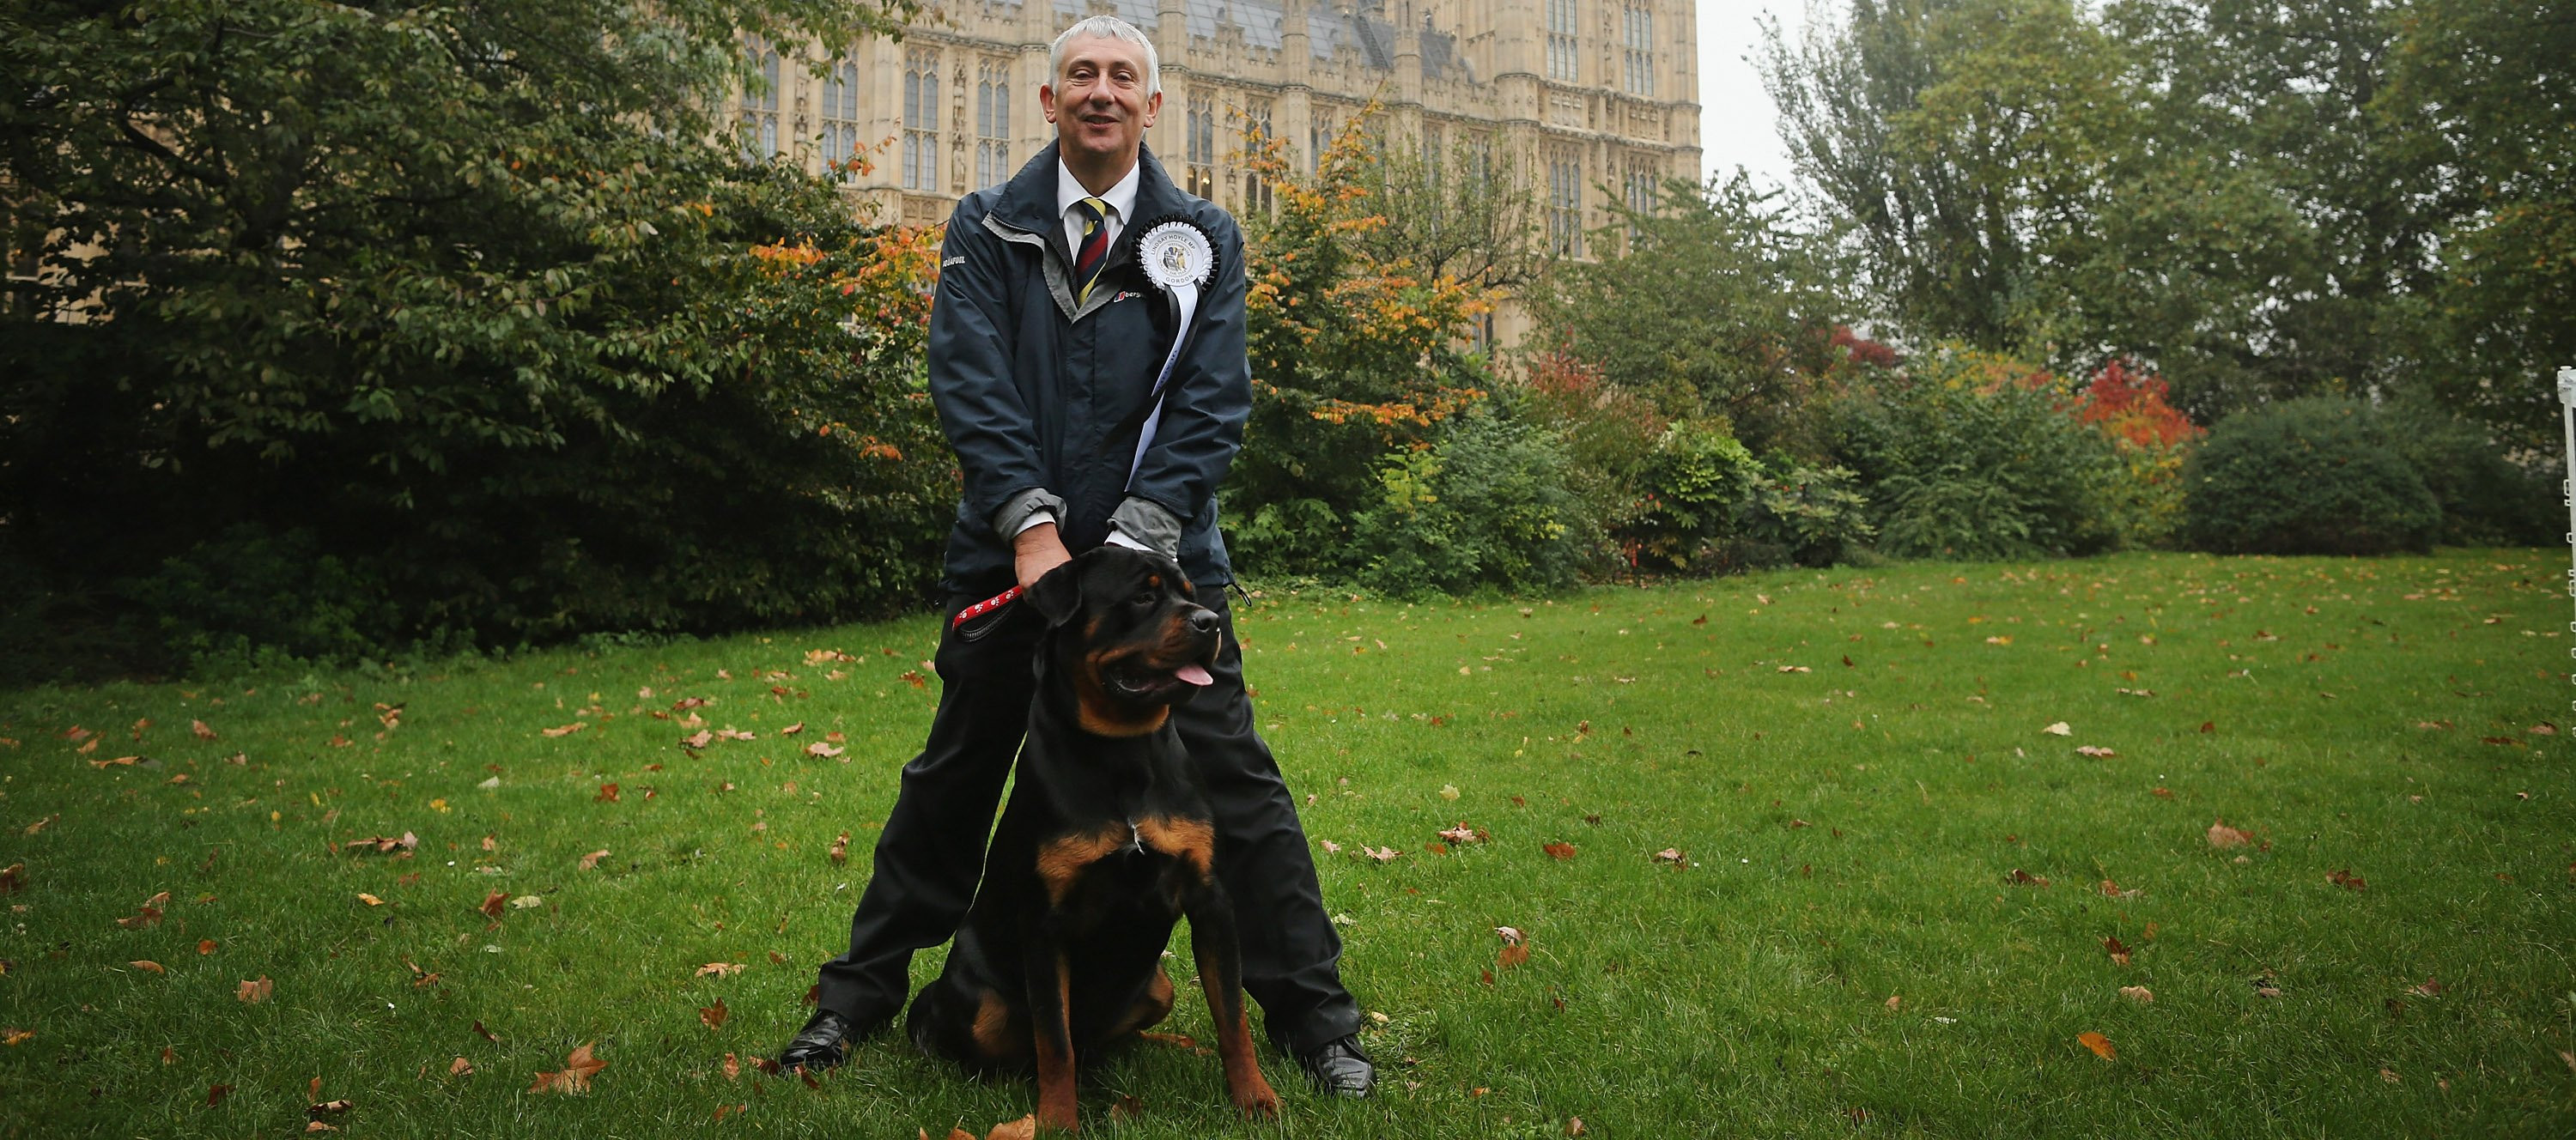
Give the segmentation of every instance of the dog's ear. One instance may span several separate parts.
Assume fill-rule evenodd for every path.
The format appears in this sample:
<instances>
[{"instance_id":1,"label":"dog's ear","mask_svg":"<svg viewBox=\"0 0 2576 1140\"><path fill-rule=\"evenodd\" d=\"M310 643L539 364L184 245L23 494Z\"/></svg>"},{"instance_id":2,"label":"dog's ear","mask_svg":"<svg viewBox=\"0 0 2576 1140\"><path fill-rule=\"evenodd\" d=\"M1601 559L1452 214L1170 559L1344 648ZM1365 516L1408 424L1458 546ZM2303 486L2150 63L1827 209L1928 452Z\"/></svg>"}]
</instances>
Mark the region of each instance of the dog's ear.
<instances>
[{"instance_id":1,"label":"dog's ear","mask_svg":"<svg viewBox=\"0 0 2576 1140\"><path fill-rule=\"evenodd\" d=\"M1079 559L1060 564L1043 575L1023 592L1023 597L1045 617L1049 626L1061 626L1071 619L1080 607L1080 578Z\"/></svg>"}]
</instances>

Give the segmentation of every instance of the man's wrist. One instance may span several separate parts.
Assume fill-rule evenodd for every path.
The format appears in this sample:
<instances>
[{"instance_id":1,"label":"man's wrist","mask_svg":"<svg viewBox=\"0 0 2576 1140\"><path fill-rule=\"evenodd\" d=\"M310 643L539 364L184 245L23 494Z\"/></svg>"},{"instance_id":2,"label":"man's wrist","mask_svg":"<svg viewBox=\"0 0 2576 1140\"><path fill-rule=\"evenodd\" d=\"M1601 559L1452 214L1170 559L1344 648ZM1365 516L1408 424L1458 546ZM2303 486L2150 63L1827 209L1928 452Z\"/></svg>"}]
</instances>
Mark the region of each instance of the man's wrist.
<instances>
[{"instance_id":1,"label":"man's wrist","mask_svg":"<svg viewBox=\"0 0 2576 1140\"><path fill-rule=\"evenodd\" d=\"M1006 541L1013 541L1021 534L1042 523L1060 523L1065 509L1065 500L1042 487L1025 489L1010 497L993 514L990 524L995 534Z\"/></svg>"}]
</instances>

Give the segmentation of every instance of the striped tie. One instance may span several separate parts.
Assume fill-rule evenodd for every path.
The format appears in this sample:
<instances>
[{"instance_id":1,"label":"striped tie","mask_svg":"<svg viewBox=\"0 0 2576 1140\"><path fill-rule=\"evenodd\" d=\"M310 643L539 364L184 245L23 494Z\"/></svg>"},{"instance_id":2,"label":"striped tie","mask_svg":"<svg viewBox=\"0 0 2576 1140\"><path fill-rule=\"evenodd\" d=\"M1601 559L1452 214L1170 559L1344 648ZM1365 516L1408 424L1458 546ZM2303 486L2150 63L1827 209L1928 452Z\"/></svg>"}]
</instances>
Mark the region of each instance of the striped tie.
<instances>
[{"instance_id":1,"label":"striped tie","mask_svg":"<svg viewBox=\"0 0 2576 1140\"><path fill-rule=\"evenodd\" d=\"M1095 197L1086 197L1075 205L1082 212L1083 236L1074 267L1075 293L1078 305L1085 303L1105 264L1109 241L1106 223L1108 207L1107 202Z\"/></svg>"}]
</instances>

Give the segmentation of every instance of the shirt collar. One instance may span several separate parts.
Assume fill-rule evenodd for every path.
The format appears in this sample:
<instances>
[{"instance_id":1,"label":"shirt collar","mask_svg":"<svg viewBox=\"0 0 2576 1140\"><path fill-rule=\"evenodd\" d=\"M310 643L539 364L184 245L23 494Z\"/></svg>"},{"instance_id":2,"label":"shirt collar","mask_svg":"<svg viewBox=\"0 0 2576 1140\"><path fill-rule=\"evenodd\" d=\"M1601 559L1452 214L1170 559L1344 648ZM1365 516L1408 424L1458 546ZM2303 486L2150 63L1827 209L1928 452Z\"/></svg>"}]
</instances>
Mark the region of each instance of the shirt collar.
<instances>
[{"instance_id":1,"label":"shirt collar","mask_svg":"<svg viewBox=\"0 0 2576 1140\"><path fill-rule=\"evenodd\" d=\"M1099 197L1114 210L1122 225L1131 221L1143 163L1141 157L1120 180ZM1061 217L1083 198L1092 196L1059 157L1057 165L1057 216Z\"/></svg>"}]
</instances>

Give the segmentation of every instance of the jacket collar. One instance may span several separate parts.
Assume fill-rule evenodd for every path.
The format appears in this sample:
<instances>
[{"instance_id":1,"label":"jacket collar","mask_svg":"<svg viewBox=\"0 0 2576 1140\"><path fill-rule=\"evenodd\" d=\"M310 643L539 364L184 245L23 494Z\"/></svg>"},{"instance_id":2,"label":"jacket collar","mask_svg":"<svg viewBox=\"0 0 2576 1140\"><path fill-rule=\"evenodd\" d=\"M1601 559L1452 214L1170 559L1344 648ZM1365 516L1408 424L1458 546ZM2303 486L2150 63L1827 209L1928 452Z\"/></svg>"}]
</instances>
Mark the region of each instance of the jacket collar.
<instances>
[{"instance_id":1,"label":"jacket collar","mask_svg":"<svg viewBox=\"0 0 2576 1140\"><path fill-rule=\"evenodd\" d=\"M991 215L1015 230L1042 235L1061 230L1061 216L1056 209L1059 144L1051 141L1007 183ZM1174 185L1149 147L1140 147L1137 193L1132 214L1124 225L1130 233L1141 233L1137 226L1187 213L1192 199Z\"/></svg>"}]
</instances>

